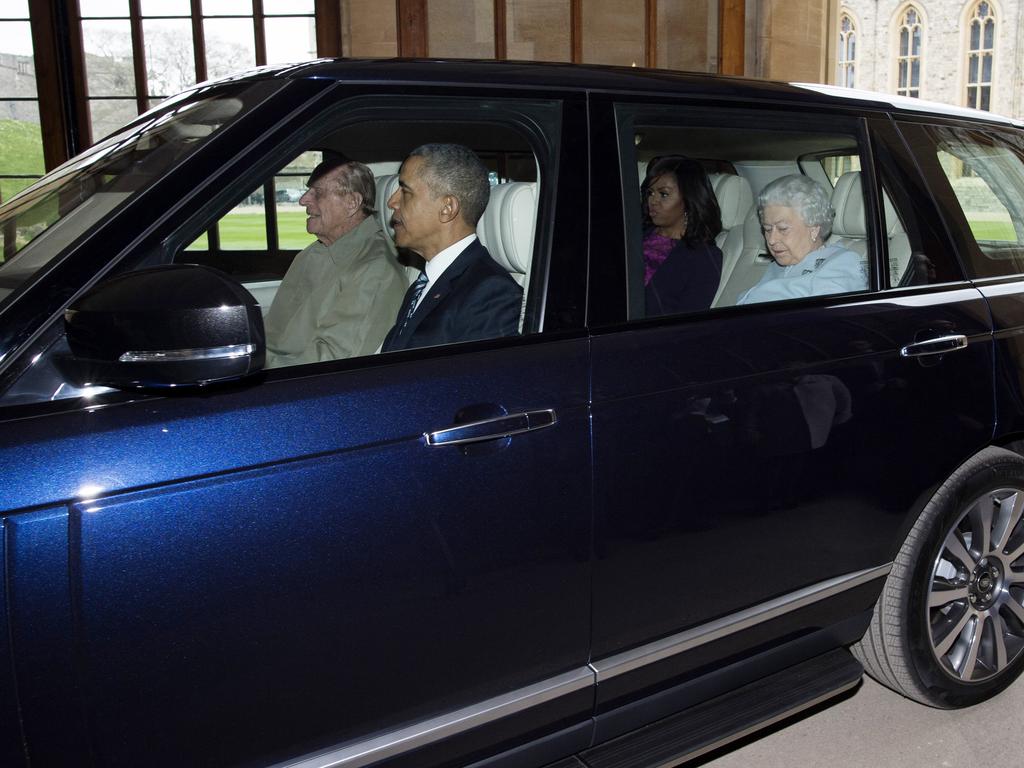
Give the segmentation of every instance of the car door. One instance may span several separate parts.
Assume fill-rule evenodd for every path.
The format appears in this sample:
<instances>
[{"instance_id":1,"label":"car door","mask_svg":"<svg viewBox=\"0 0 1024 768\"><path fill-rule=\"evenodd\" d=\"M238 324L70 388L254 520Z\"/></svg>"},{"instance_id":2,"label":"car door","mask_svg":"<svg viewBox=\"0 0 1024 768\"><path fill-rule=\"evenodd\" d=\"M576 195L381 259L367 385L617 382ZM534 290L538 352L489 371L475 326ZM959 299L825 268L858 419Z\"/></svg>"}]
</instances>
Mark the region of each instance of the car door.
<instances>
[{"instance_id":1,"label":"car door","mask_svg":"<svg viewBox=\"0 0 1024 768\"><path fill-rule=\"evenodd\" d=\"M544 141L522 128L520 103L530 94L486 99L448 87L416 93L450 109L445 125L419 112L441 138L460 133L452 101L488 114L486 124L527 131L540 171L533 274L524 336L279 369L238 384L180 393L89 393L53 402L25 402L26 387L11 386L20 404L0 408L0 455L8 468L2 496L10 622L26 750L33 765L252 765L322 754L319 760L424 765L477 756L559 727L587 722L592 702L589 650L590 502L587 342L582 327L585 200L576 187L586 177L584 148L563 137L581 134L584 105L573 94L543 94ZM121 257L142 263L169 257L255 186L254 170L294 156L294 136L313 129L305 116L288 124L272 101L261 108L271 130L227 164L215 183L173 202L190 180L169 178L163 215ZM409 88L368 94L392 109L414 113ZM318 106L342 115L345 91ZM112 256L97 245L90 259ZM52 286L71 294L80 286Z\"/></svg>"},{"instance_id":2,"label":"car door","mask_svg":"<svg viewBox=\"0 0 1024 768\"><path fill-rule=\"evenodd\" d=\"M707 673L710 679L683 697L655 696L649 706L678 707L858 637L909 519L957 464L988 442L992 429L990 320L981 295L964 278L917 178L887 118L810 111L642 102L624 97L594 105L595 154L620 157L622 200L610 194L595 216L598 226L591 293L599 303L593 331L593 410L596 535L593 663L598 675L598 713ZM687 154L724 173L737 174L757 191L782 173L800 173L800 157L828 146L858 156L862 162L859 236L851 231L847 247L861 251L870 279L860 292L712 309L666 318L644 318L637 165L667 154ZM881 222L879 183L885 183L925 270L904 288L884 270L894 221ZM768 259L753 209L741 259L746 268L764 270ZM970 343L954 354L927 355L935 338L961 334ZM756 669L738 662L786 646ZM833 236L840 241L839 211ZM601 716L610 730L615 718Z\"/></svg>"}]
</instances>

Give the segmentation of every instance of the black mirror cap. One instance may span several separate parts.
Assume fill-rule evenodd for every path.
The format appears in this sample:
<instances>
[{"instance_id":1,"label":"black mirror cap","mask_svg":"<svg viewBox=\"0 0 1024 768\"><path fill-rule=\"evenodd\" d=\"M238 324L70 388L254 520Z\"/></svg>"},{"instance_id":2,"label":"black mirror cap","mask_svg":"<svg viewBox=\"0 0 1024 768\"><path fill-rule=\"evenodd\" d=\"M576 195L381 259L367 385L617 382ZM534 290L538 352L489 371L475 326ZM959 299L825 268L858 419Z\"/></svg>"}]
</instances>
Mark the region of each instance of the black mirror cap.
<instances>
[{"instance_id":1,"label":"black mirror cap","mask_svg":"<svg viewBox=\"0 0 1024 768\"><path fill-rule=\"evenodd\" d=\"M198 265L174 264L126 273L94 287L66 310L64 320L67 341L73 357L64 363L79 384L129 388L189 387L242 378L263 369L265 358L265 339L261 309L253 296L242 286L220 270Z\"/></svg>"}]
</instances>

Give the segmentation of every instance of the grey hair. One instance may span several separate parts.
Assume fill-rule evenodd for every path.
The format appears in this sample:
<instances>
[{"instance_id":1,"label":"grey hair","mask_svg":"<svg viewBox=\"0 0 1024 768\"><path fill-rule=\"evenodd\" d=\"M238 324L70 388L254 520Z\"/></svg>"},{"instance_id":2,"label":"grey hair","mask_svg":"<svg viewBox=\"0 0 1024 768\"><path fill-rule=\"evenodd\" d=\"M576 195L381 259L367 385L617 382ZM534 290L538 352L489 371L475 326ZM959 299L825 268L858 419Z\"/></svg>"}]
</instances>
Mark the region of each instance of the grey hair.
<instances>
[{"instance_id":1,"label":"grey hair","mask_svg":"<svg viewBox=\"0 0 1024 768\"><path fill-rule=\"evenodd\" d=\"M409 156L423 158L422 172L425 184L434 196L452 195L459 201L462 218L469 225L474 228L485 210L489 200L490 190L487 168L475 153L467 147L458 144L429 143L414 149Z\"/></svg>"},{"instance_id":2,"label":"grey hair","mask_svg":"<svg viewBox=\"0 0 1024 768\"><path fill-rule=\"evenodd\" d=\"M808 227L820 227L819 235L824 242L831 234L835 212L828 194L822 186L808 177L798 174L791 174L776 179L764 187L758 196L757 207L758 218L763 220L763 209L770 205L775 205L793 208Z\"/></svg>"},{"instance_id":3,"label":"grey hair","mask_svg":"<svg viewBox=\"0 0 1024 768\"><path fill-rule=\"evenodd\" d=\"M345 159L323 161L315 167L309 178L310 187L321 178L336 170L341 169L335 180L341 193L352 192L360 195L362 199L361 211L366 217L375 214L376 183L372 170L361 162Z\"/></svg>"}]
</instances>

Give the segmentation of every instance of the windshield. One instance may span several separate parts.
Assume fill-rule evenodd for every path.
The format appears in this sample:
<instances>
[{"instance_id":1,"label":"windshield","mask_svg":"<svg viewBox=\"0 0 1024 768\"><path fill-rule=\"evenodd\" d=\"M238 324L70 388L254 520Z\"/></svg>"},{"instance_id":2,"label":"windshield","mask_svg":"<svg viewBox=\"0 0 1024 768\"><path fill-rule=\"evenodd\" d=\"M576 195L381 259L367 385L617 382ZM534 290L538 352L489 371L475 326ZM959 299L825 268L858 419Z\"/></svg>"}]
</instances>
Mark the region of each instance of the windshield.
<instances>
[{"instance_id":1,"label":"windshield","mask_svg":"<svg viewBox=\"0 0 1024 768\"><path fill-rule=\"evenodd\" d=\"M258 90L264 96L263 88L237 85L217 88L204 87L175 97L44 177L0 208L0 304L39 269L61 254L69 244L198 149L220 130L239 116Z\"/></svg>"}]
</instances>

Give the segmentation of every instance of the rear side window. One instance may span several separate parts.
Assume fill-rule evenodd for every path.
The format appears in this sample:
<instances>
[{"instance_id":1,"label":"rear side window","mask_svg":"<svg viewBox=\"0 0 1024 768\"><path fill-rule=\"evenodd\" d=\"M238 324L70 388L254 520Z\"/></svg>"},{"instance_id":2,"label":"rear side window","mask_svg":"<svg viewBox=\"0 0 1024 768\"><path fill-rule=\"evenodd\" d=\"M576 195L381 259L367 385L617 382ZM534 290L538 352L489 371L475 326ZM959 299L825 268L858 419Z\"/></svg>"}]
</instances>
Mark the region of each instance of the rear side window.
<instances>
[{"instance_id":1,"label":"rear side window","mask_svg":"<svg viewBox=\"0 0 1024 768\"><path fill-rule=\"evenodd\" d=\"M861 174L864 139L858 122L841 118L809 125L785 116L701 114L692 109L621 104L618 109L629 292L629 316L634 319L708 311L731 306L797 301L830 295L863 293L872 288L875 260L872 208Z\"/></svg>"},{"instance_id":2,"label":"rear side window","mask_svg":"<svg viewBox=\"0 0 1024 768\"><path fill-rule=\"evenodd\" d=\"M931 139L932 159L948 186L937 190L954 214L952 224L958 230L969 274L973 277L992 277L1024 273L1024 138L1015 132L950 126L930 126L925 130Z\"/></svg>"}]
</instances>

